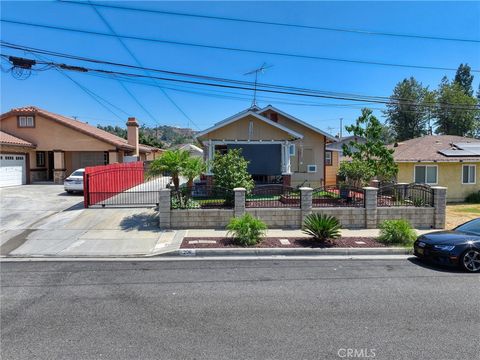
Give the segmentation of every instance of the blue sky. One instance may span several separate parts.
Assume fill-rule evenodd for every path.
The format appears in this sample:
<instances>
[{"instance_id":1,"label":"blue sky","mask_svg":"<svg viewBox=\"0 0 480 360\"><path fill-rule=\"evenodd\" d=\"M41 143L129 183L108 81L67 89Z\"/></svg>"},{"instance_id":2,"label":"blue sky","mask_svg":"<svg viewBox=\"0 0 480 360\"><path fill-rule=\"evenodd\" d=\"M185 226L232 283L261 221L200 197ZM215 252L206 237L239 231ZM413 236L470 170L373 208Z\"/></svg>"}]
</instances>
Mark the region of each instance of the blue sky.
<instances>
[{"instance_id":1,"label":"blue sky","mask_svg":"<svg viewBox=\"0 0 480 360\"><path fill-rule=\"evenodd\" d=\"M220 21L98 8L101 13L118 34L151 37L186 42L372 61L456 68L461 63L467 63L474 69L480 69L480 44L342 33ZM251 105L251 94L242 93L243 100L225 98L225 94L208 91L211 96L192 94L191 91L206 93L205 89L186 87L164 90L189 117L191 122L168 100L159 88L138 84L125 84L129 90L153 116L154 120L133 100L117 81L79 73L67 73L76 81L115 105L116 117L102 107L65 76L54 70L33 73L27 80L17 80L7 73L1 73L1 113L18 106L34 105L68 116L75 116L92 124L124 125L127 115L135 116L145 125L165 124L203 129ZM120 2L127 6L301 24L410 34L480 39L480 2L159 2L138 2ZM259 78L262 82L340 92L385 96L389 96L395 84L406 77L413 76L431 88L436 88L443 75L454 77L454 71L428 70L334 62L245 53L126 40L126 44L144 66L244 80L254 79L243 74L265 63L273 66ZM17 44L134 65L134 61L116 39L1 23L1 40ZM55 2L1 2L1 18L106 32L110 31L91 7ZM353 122L363 106L341 101L260 95L259 105L272 104L314 125L332 133L338 132L340 117L344 118L344 125ZM284 104L284 102L297 103L314 102L315 106ZM478 88L480 73L475 73L474 88ZM161 86L173 88L170 83L157 83ZM2 49L3 53L12 54L12 50ZM32 56L17 51L16 55ZM72 65L76 61L64 60ZM375 113L383 119L379 110Z\"/></svg>"}]
</instances>

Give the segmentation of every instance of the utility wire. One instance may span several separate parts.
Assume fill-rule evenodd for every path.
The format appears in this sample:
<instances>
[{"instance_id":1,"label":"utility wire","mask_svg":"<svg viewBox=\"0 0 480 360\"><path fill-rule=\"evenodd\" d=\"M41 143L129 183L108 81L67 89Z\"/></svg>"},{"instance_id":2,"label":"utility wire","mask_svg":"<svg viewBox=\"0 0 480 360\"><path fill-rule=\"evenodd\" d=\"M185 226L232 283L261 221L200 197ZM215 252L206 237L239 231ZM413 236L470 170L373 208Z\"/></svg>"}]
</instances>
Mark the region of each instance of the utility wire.
<instances>
[{"instance_id":1,"label":"utility wire","mask_svg":"<svg viewBox=\"0 0 480 360\"><path fill-rule=\"evenodd\" d=\"M119 10L167 15L214 20L223 21L247 23L263 25L269 25L282 27L295 28L326 31L357 34L361 35L380 36L386 36L404 38L408 38L445 41L462 42L480 43L480 40L476 39L462 38L456 38L440 36L409 34L385 32L381 31L374 31L322 26L306 25L291 23L284 23L271 21L229 17L198 14L182 12L137 8L128 6L97 3L92 3L93 6ZM88 5L84 2L62 0L58 2L79 5Z\"/></svg>"},{"instance_id":2,"label":"utility wire","mask_svg":"<svg viewBox=\"0 0 480 360\"><path fill-rule=\"evenodd\" d=\"M330 61L346 63L354 63L366 65L371 65L395 67L406 68L412 68L430 70L457 71L453 68L422 65L416 65L392 63L351 59L326 57L311 55L288 53L231 47L184 42L169 40L164 40L156 38L135 36L131 35L117 35L96 31L78 29L44 24L35 23L4 19L0 19L1 22L18 25L69 32L81 33L91 35L109 37L117 37L125 39L167 44L203 48L208 48L212 49L238 52L287 57L313 60ZM480 70L472 69L471 72L480 72Z\"/></svg>"}]
</instances>

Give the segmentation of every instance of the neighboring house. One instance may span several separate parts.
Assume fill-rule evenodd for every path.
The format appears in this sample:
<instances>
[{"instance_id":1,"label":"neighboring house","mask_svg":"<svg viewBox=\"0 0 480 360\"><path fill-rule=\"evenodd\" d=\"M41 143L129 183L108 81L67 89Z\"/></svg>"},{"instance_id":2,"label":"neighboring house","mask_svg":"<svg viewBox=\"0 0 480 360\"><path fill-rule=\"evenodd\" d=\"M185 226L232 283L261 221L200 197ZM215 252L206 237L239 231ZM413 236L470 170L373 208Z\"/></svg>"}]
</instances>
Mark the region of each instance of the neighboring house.
<instances>
[{"instance_id":1,"label":"neighboring house","mask_svg":"<svg viewBox=\"0 0 480 360\"><path fill-rule=\"evenodd\" d=\"M161 150L153 147L138 144L138 124L135 118L129 118L127 123L128 133L128 141L83 122L31 106L14 109L0 116L0 141L1 145L0 152L0 182L1 186L18 185L40 181L53 181L57 183L63 183L64 178L76 169L90 166L121 162L127 156L137 156L141 160L147 160L154 159Z\"/></svg>"},{"instance_id":2,"label":"neighboring house","mask_svg":"<svg viewBox=\"0 0 480 360\"><path fill-rule=\"evenodd\" d=\"M408 183L423 183L447 187L447 201L452 202L463 201L467 195L473 192L480 191L480 183L477 171L477 165L480 161L480 140L464 137L447 135L437 136L430 135L405 141L391 146L395 150L394 157L399 169L397 181Z\"/></svg>"},{"instance_id":3,"label":"neighboring house","mask_svg":"<svg viewBox=\"0 0 480 360\"><path fill-rule=\"evenodd\" d=\"M323 185L325 180L325 147L327 143L337 141L334 137L319 129L270 105L264 108L252 107L234 115L197 134L197 138L204 147L207 161L213 159L216 152L225 152L229 149L242 148L242 154L249 162L248 169L257 183L282 183L289 186L308 185L314 187ZM212 180L211 173L207 171L207 182Z\"/></svg>"},{"instance_id":4,"label":"neighboring house","mask_svg":"<svg viewBox=\"0 0 480 360\"><path fill-rule=\"evenodd\" d=\"M197 146L193 144L183 144L175 147L175 148L189 152L191 156L203 158L204 157L204 153L203 149L202 149Z\"/></svg>"},{"instance_id":5,"label":"neighboring house","mask_svg":"<svg viewBox=\"0 0 480 360\"><path fill-rule=\"evenodd\" d=\"M356 136L348 136L341 139L337 139L337 141L332 143L327 144L326 149L325 157L326 167L326 185L333 185L337 183L337 175L339 168L340 162L344 160L343 145L349 146L351 142L365 143L366 141L364 138Z\"/></svg>"}]
</instances>

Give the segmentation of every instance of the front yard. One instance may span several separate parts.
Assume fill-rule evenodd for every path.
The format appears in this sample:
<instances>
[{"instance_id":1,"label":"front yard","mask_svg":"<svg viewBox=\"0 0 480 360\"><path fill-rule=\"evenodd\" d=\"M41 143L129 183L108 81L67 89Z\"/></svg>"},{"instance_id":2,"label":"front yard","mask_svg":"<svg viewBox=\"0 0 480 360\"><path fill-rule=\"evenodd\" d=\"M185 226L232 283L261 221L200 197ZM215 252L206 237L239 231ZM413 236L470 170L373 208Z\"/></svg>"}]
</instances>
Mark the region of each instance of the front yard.
<instances>
[{"instance_id":1,"label":"front yard","mask_svg":"<svg viewBox=\"0 0 480 360\"><path fill-rule=\"evenodd\" d=\"M459 204L447 204L446 213L446 229L451 229L467 221L480 217L480 204L469 204L461 203Z\"/></svg>"}]
</instances>

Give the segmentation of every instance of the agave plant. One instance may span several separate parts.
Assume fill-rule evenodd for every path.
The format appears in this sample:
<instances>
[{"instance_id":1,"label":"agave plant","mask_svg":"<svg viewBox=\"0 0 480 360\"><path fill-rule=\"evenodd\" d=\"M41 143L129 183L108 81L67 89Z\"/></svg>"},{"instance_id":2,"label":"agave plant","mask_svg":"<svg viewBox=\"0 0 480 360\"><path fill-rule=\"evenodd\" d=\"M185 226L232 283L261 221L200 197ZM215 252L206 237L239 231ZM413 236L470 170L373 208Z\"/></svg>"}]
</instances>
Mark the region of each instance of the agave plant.
<instances>
[{"instance_id":1,"label":"agave plant","mask_svg":"<svg viewBox=\"0 0 480 360\"><path fill-rule=\"evenodd\" d=\"M316 239L321 241L325 241L329 239L334 239L340 237L340 232L341 226L339 220L333 216L314 213L309 215L304 219L302 231L306 234L312 236Z\"/></svg>"}]
</instances>

